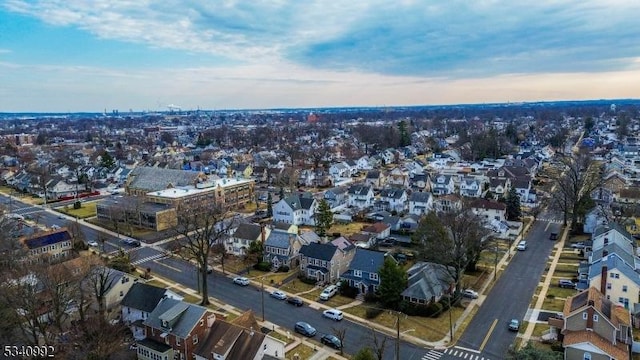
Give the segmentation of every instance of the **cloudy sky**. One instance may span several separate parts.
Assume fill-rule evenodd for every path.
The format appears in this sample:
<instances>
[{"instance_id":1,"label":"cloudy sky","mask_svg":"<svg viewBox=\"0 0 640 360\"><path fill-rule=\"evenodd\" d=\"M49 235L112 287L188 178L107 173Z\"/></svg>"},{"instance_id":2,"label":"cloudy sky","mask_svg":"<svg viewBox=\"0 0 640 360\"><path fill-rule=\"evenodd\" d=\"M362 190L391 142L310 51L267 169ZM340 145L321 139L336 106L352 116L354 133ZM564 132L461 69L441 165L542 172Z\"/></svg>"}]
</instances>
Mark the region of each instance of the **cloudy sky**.
<instances>
[{"instance_id":1,"label":"cloudy sky","mask_svg":"<svg viewBox=\"0 0 640 360\"><path fill-rule=\"evenodd\" d=\"M39 111L166 110L169 103L188 109L230 109L296 107L414 105L640 97L640 0L505 0L361 0L161 0L0 0L0 111Z\"/></svg>"}]
</instances>

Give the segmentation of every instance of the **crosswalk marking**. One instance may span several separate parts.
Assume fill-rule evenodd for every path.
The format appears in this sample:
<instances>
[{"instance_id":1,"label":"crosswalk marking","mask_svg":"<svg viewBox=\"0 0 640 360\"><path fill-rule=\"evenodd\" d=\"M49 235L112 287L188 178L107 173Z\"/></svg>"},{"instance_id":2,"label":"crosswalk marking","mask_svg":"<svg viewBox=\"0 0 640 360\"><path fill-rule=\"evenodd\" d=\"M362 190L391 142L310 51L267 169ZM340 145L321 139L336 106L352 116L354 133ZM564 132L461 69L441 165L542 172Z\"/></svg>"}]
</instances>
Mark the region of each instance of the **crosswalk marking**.
<instances>
[{"instance_id":1,"label":"crosswalk marking","mask_svg":"<svg viewBox=\"0 0 640 360\"><path fill-rule=\"evenodd\" d=\"M553 223L559 224L563 223L563 220L554 219L538 218L535 220L539 221Z\"/></svg>"},{"instance_id":2,"label":"crosswalk marking","mask_svg":"<svg viewBox=\"0 0 640 360\"><path fill-rule=\"evenodd\" d=\"M431 350L425 354L422 358L424 360L436 360L440 359L441 356L442 358L443 353L440 352L435 350Z\"/></svg>"},{"instance_id":3,"label":"crosswalk marking","mask_svg":"<svg viewBox=\"0 0 640 360\"><path fill-rule=\"evenodd\" d=\"M138 265L147 262L151 261L156 260L167 257L167 255L161 253L153 255L131 262L133 265Z\"/></svg>"},{"instance_id":4,"label":"crosswalk marking","mask_svg":"<svg viewBox=\"0 0 640 360\"><path fill-rule=\"evenodd\" d=\"M454 357L467 360L491 360L479 355L480 353L479 351L471 349L466 349L462 350L454 348L449 348L439 351L431 350L425 354L422 358L424 360L437 360L441 358L444 354Z\"/></svg>"}]
</instances>

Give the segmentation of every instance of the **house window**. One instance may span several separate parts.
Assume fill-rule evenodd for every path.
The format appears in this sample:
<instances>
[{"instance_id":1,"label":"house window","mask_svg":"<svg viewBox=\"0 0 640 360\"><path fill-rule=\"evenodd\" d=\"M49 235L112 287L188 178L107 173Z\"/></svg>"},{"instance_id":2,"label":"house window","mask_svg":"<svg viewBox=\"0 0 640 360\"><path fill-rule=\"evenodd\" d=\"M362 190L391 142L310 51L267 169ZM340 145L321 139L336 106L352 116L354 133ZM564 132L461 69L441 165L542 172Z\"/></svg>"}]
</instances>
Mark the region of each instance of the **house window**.
<instances>
[{"instance_id":1,"label":"house window","mask_svg":"<svg viewBox=\"0 0 640 360\"><path fill-rule=\"evenodd\" d=\"M193 336L193 343L194 345L198 343L198 336L199 335L195 334Z\"/></svg>"},{"instance_id":2,"label":"house window","mask_svg":"<svg viewBox=\"0 0 640 360\"><path fill-rule=\"evenodd\" d=\"M181 343L180 338L178 337L176 337L176 339L175 343L177 347L180 347Z\"/></svg>"},{"instance_id":3,"label":"house window","mask_svg":"<svg viewBox=\"0 0 640 360\"><path fill-rule=\"evenodd\" d=\"M594 322L598 322L598 318L599 319L597 314L594 314L593 316L593 320Z\"/></svg>"},{"instance_id":4,"label":"house window","mask_svg":"<svg viewBox=\"0 0 640 360\"><path fill-rule=\"evenodd\" d=\"M378 278L378 274L376 273L370 273L370 276L369 276L371 280L376 280L377 282Z\"/></svg>"},{"instance_id":5,"label":"house window","mask_svg":"<svg viewBox=\"0 0 640 360\"><path fill-rule=\"evenodd\" d=\"M623 285L622 290L623 292L627 292L628 287L625 285Z\"/></svg>"},{"instance_id":6,"label":"house window","mask_svg":"<svg viewBox=\"0 0 640 360\"><path fill-rule=\"evenodd\" d=\"M362 271L360 270L354 270L354 277L362 277Z\"/></svg>"},{"instance_id":7,"label":"house window","mask_svg":"<svg viewBox=\"0 0 640 360\"><path fill-rule=\"evenodd\" d=\"M591 360L591 354L587 352L585 352L583 356L583 360Z\"/></svg>"},{"instance_id":8,"label":"house window","mask_svg":"<svg viewBox=\"0 0 640 360\"><path fill-rule=\"evenodd\" d=\"M587 312L583 312L582 316L583 320L587 320L588 319L588 315Z\"/></svg>"},{"instance_id":9,"label":"house window","mask_svg":"<svg viewBox=\"0 0 640 360\"><path fill-rule=\"evenodd\" d=\"M611 289L612 286L611 283L607 283L607 289Z\"/></svg>"},{"instance_id":10,"label":"house window","mask_svg":"<svg viewBox=\"0 0 640 360\"><path fill-rule=\"evenodd\" d=\"M610 278L614 278L614 273L610 273Z\"/></svg>"}]
</instances>

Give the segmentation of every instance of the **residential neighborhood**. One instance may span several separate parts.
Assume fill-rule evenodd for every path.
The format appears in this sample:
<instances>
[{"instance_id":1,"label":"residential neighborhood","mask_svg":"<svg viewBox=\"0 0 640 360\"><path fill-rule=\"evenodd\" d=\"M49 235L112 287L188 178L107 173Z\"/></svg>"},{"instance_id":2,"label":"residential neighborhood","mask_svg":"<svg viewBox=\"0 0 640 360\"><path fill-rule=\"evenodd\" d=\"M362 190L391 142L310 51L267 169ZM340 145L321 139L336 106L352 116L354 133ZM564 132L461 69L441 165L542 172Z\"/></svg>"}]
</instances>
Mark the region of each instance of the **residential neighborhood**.
<instances>
[{"instance_id":1,"label":"residential neighborhood","mask_svg":"<svg viewBox=\"0 0 640 360\"><path fill-rule=\"evenodd\" d=\"M640 346L635 330L640 327L640 262L637 239L640 235L640 161L635 134L640 130L638 104L582 103L579 112L548 105L554 119L533 115L529 107L487 109L471 107L463 118L450 111L399 109L392 119L379 120L375 112L319 113L312 118L302 110L267 115L259 112L134 114L82 119L8 119L0 124L1 156L2 244L0 302L16 328L2 331L1 339L32 345L56 344L62 357L76 354L137 359L286 359L349 359L376 345L371 336L399 342L397 349L389 345L382 358L394 358L396 350L424 359L503 359L532 345L567 359L633 359ZM339 311L341 319L328 323L324 310Z\"/></svg>"}]
</instances>

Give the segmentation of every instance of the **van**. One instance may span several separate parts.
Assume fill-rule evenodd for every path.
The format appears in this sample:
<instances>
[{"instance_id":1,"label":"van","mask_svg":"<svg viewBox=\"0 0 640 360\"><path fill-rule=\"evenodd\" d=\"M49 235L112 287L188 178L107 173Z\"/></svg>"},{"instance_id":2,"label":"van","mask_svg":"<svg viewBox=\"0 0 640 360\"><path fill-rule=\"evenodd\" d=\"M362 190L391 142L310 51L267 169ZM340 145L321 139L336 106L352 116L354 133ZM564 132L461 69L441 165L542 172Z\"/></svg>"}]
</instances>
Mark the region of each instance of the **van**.
<instances>
[{"instance_id":1,"label":"van","mask_svg":"<svg viewBox=\"0 0 640 360\"><path fill-rule=\"evenodd\" d=\"M336 285L332 285L324 289L320 295L320 300L321 300L325 301L328 300L336 294L338 290L338 288Z\"/></svg>"}]
</instances>

